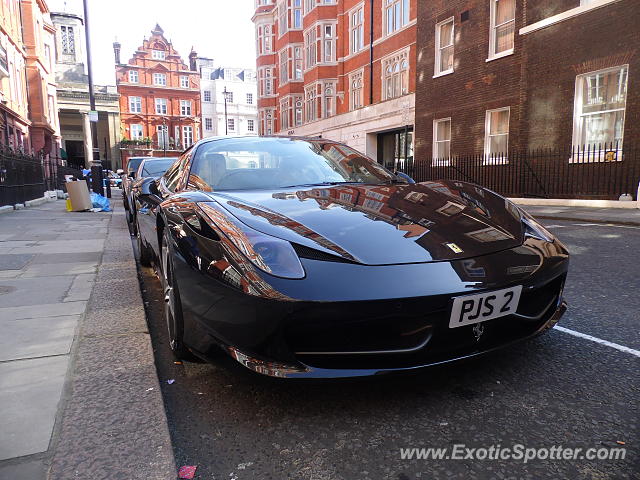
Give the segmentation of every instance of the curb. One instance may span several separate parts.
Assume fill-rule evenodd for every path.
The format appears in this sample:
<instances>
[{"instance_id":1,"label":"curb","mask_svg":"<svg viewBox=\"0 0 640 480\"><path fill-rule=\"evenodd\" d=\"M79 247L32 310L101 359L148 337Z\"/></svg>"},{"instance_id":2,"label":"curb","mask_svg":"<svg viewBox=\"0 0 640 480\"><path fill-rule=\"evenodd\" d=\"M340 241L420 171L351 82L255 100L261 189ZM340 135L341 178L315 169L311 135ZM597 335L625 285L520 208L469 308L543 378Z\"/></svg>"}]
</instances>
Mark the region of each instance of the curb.
<instances>
[{"instance_id":1,"label":"curb","mask_svg":"<svg viewBox=\"0 0 640 480\"><path fill-rule=\"evenodd\" d=\"M4 214L6 213L13 212L14 210L13 206L9 205L5 205L7 206L0 206L0 214Z\"/></svg>"},{"instance_id":2,"label":"curb","mask_svg":"<svg viewBox=\"0 0 640 480\"><path fill-rule=\"evenodd\" d=\"M608 220L588 218L581 217L561 216L554 215L550 214L538 214L532 213L533 217L537 219L555 220L564 221L572 221L590 223L606 225L619 225L640 227L640 221L614 220L608 219Z\"/></svg>"},{"instance_id":3,"label":"curb","mask_svg":"<svg viewBox=\"0 0 640 480\"><path fill-rule=\"evenodd\" d=\"M129 480L174 479L177 472L169 430L142 299L133 249L121 202L114 198L107 228L103 252L92 291L74 343L74 354L68 378L66 402L56 422L57 433L52 441L53 456L47 480L67 480L73 478L125 478Z\"/></svg>"},{"instance_id":4,"label":"curb","mask_svg":"<svg viewBox=\"0 0 640 480\"><path fill-rule=\"evenodd\" d=\"M519 198L510 198L508 199L518 205L529 206L545 206L568 207L610 208L623 209L640 209L640 201L625 201L603 200L562 199Z\"/></svg>"},{"instance_id":5,"label":"curb","mask_svg":"<svg viewBox=\"0 0 640 480\"><path fill-rule=\"evenodd\" d=\"M31 200L25 201L24 203L25 207L30 208L28 207L33 207L41 205L47 202L49 200L45 197L41 197Z\"/></svg>"}]
</instances>

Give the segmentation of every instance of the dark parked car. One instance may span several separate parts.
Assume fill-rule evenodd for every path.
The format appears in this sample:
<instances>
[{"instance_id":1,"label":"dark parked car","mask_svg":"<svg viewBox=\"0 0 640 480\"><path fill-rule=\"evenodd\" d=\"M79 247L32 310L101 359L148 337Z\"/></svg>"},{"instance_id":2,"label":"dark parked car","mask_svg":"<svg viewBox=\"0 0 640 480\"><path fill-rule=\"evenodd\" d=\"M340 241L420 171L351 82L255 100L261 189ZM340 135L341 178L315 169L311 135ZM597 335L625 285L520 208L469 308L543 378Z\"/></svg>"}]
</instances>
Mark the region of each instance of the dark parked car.
<instances>
[{"instance_id":1,"label":"dark parked car","mask_svg":"<svg viewBox=\"0 0 640 480\"><path fill-rule=\"evenodd\" d=\"M127 220L131 221L129 209L129 203L130 197L131 187L136 176L138 168L143 160L151 157L132 157L127 160L127 164L126 169L122 178L123 199L123 203L124 207L127 212Z\"/></svg>"},{"instance_id":2,"label":"dark parked car","mask_svg":"<svg viewBox=\"0 0 640 480\"><path fill-rule=\"evenodd\" d=\"M434 181L410 184L348 146L326 140L277 137L239 137L202 140L187 150L162 178L136 183L141 264L155 262L162 280L171 347L178 357L192 353L209 360L221 349L249 369L268 375L284 377L347 377L415 369L478 355L540 334L555 325L567 307L562 296L569 261L567 249L550 232L508 200L485 188L461 181Z\"/></svg>"},{"instance_id":3,"label":"dark parked car","mask_svg":"<svg viewBox=\"0 0 640 480\"><path fill-rule=\"evenodd\" d=\"M127 201L129 206L127 220L129 222L133 232L136 232L136 212L135 185L143 181L148 178L156 179L163 175L166 171L177 159L177 157L145 157L139 165L133 177L132 184L129 190Z\"/></svg>"}]
</instances>

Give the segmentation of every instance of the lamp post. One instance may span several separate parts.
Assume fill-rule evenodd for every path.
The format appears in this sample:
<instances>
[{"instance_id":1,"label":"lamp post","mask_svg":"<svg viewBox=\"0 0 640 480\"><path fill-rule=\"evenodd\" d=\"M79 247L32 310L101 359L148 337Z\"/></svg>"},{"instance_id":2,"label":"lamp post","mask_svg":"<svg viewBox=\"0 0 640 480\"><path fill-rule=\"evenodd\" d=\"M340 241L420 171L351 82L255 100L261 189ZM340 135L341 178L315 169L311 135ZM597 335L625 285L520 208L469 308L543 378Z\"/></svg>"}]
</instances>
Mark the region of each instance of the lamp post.
<instances>
[{"instance_id":1,"label":"lamp post","mask_svg":"<svg viewBox=\"0 0 640 480\"><path fill-rule=\"evenodd\" d=\"M166 157L166 153L168 140L169 139L167 126L166 122L166 118L163 118L163 128L162 132L163 150L163 157Z\"/></svg>"},{"instance_id":2,"label":"lamp post","mask_svg":"<svg viewBox=\"0 0 640 480\"><path fill-rule=\"evenodd\" d=\"M91 167L92 189L95 193L104 195L102 165L99 156L99 150L97 142L97 130L96 126L97 118L90 118L90 132L86 132L91 135ZM84 17L87 59L88 83L89 90L90 110L96 113L96 104L93 80L92 61L90 35L90 29L87 0L83 0Z\"/></svg>"},{"instance_id":3,"label":"lamp post","mask_svg":"<svg viewBox=\"0 0 640 480\"><path fill-rule=\"evenodd\" d=\"M225 85L223 92L224 102L224 113L225 131L225 135L228 135L228 129L227 110L228 92Z\"/></svg>"}]
</instances>

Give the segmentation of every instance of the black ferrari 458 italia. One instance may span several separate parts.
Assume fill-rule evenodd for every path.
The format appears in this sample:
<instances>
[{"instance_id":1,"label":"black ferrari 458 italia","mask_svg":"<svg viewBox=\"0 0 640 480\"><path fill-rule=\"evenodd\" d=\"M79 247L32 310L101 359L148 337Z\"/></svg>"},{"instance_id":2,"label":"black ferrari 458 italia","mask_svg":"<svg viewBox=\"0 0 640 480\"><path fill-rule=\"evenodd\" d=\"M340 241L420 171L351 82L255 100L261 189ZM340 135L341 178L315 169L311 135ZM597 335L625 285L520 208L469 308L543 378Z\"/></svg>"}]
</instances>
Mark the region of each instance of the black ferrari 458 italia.
<instances>
[{"instance_id":1,"label":"black ferrari 458 italia","mask_svg":"<svg viewBox=\"0 0 640 480\"><path fill-rule=\"evenodd\" d=\"M542 333L556 324L566 308L562 293L569 262L567 249L546 229L508 200L480 186L458 181L434 181L412 184L346 145L322 139L275 137L206 138L191 147L158 179L148 179L136 185L137 218L142 263L155 263L163 284L171 349L180 357L192 353L207 360L222 350L248 368L263 374L280 377L349 377L415 369L478 355Z\"/></svg>"}]
</instances>

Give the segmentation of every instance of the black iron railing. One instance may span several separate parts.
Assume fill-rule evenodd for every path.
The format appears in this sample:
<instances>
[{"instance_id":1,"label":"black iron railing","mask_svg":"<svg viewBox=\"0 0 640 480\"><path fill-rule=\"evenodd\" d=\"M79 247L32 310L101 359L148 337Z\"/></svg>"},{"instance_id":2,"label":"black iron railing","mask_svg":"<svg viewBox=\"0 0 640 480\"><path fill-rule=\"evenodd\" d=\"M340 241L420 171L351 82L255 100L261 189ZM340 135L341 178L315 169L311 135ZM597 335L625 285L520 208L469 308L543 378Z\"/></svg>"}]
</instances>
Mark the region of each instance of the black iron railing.
<instances>
[{"instance_id":1,"label":"black iron railing","mask_svg":"<svg viewBox=\"0 0 640 480\"><path fill-rule=\"evenodd\" d=\"M632 145L602 144L561 149L542 148L536 150L503 154L456 156L439 159L413 160L397 166L399 170L410 175L418 182L441 179L461 180L476 183L509 197L571 198L582 199L604 199L617 200L621 194L631 194L635 199L640 179L640 149Z\"/></svg>"},{"instance_id":2,"label":"black iron railing","mask_svg":"<svg viewBox=\"0 0 640 480\"><path fill-rule=\"evenodd\" d=\"M43 166L43 162L39 158L26 155L20 152L0 148L0 206L9 205L13 205L37 198L42 197L47 188Z\"/></svg>"}]
</instances>

